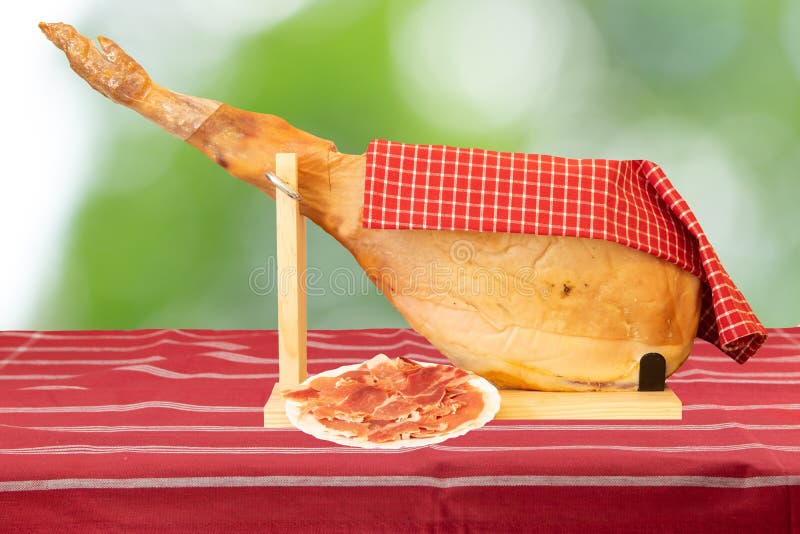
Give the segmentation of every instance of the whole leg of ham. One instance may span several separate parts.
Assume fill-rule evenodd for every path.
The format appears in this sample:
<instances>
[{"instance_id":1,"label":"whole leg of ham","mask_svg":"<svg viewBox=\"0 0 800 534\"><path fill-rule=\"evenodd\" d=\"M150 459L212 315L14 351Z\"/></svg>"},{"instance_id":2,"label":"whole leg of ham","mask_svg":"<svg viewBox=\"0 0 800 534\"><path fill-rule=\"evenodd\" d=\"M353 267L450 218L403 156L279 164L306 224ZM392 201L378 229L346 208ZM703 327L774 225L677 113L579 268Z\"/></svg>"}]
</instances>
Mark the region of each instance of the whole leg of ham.
<instances>
[{"instance_id":1,"label":"whole leg of ham","mask_svg":"<svg viewBox=\"0 0 800 534\"><path fill-rule=\"evenodd\" d=\"M100 49L67 24L42 24L41 29L56 46L65 52L73 70L103 95L138 112L170 133L190 143L232 175L259 188L274 198L275 190L263 173L274 168L275 153L297 152L302 213L327 231L351 252L366 273L414 329L457 365L482 375L502 387L563 391L637 389L640 356L656 351L665 356L669 375L688 357L698 326L700 282L696 277L666 261L613 242L567 237L426 230L365 230L361 223L366 157L339 153L334 144L295 128L279 117L236 109L216 101L174 93L152 82L142 67L109 39L99 37ZM459 247L469 250L468 262L453 255ZM517 277L523 266L531 276Z\"/></svg>"}]
</instances>

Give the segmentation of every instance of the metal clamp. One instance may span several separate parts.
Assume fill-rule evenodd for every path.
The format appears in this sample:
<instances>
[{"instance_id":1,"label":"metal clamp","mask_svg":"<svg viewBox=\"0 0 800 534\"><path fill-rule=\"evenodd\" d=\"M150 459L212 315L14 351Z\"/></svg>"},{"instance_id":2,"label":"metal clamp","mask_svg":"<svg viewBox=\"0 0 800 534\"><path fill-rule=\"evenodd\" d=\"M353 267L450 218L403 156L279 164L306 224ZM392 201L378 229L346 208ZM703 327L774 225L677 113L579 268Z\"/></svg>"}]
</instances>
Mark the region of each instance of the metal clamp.
<instances>
[{"instance_id":1,"label":"metal clamp","mask_svg":"<svg viewBox=\"0 0 800 534\"><path fill-rule=\"evenodd\" d=\"M301 195L282 180L275 174L269 171L265 171L265 176L276 188L291 198L297 201L301 201Z\"/></svg>"}]
</instances>

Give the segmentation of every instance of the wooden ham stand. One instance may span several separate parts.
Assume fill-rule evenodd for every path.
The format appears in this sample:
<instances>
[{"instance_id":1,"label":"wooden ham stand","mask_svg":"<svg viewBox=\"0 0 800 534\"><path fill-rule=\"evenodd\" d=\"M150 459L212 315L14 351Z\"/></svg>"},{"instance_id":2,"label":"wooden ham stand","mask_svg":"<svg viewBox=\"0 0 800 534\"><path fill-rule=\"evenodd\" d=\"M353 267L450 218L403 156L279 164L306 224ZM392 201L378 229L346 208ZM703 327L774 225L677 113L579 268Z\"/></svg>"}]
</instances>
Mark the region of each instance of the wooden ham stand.
<instances>
[{"instance_id":1,"label":"wooden ham stand","mask_svg":"<svg viewBox=\"0 0 800 534\"><path fill-rule=\"evenodd\" d=\"M305 275L306 269L306 240L305 219L300 213L298 199L290 195L292 190L298 191L297 157L295 153L281 153L276 156L276 177L288 186L289 193L276 187L278 312L279 379L264 407L264 428L288 428L292 426L286 418L281 390L302 383L307 378L307 332ZM548 392L517 390L500 390L502 401L496 419L539 420L549 419L572 420L678 420L682 418L682 402L664 383L663 356L649 353L641 359L640 391L626 392Z\"/></svg>"}]
</instances>

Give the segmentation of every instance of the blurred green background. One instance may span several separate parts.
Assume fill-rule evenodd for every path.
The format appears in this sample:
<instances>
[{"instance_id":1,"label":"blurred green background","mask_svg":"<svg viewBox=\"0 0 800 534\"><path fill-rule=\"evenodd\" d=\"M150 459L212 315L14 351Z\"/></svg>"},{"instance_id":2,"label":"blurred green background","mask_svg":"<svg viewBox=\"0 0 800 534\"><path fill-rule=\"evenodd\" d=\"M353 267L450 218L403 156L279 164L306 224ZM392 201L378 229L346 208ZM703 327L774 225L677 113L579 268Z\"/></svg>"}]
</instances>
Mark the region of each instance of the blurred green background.
<instances>
[{"instance_id":1,"label":"blurred green background","mask_svg":"<svg viewBox=\"0 0 800 534\"><path fill-rule=\"evenodd\" d=\"M237 107L280 115L299 127L335 142L341 152L362 153L372 138L584 157L645 158L658 162L692 206L731 275L768 327L800 324L800 243L797 207L800 192L800 2L746 2L731 0L704 2L608 1L488 2L432 1L396 2L361 1L274 2L231 3L211 20L191 3L180 2L148 8L100 2L76 26L88 35L109 34L141 62L158 83L175 90L216 99ZM56 280L40 299L31 327L47 329L145 328L149 327L276 328L276 292L253 290L252 275L268 268L275 251L274 201L233 178L194 149L85 88L93 147L89 155L91 177L69 224ZM320 292L309 299L309 328L397 327L406 323L374 289L350 296L324 287L337 267L360 272L349 253L317 227L309 228L309 265L321 269ZM224 50L202 37L219 25L235 36Z\"/></svg>"}]
</instances>

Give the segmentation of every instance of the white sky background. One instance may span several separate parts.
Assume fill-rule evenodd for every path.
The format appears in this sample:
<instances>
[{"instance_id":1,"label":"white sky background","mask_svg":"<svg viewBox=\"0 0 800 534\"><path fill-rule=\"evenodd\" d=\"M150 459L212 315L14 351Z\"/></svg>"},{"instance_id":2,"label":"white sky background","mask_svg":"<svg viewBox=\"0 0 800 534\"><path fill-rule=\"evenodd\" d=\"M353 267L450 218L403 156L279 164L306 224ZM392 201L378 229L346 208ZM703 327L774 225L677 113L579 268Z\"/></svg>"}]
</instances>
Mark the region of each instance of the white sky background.
<instances>
[{"instance_id":1,"label":"white sky background","mask_svg":"<svg viewBox=\"0 0 800 534\"><path fill-rule=\"evenodd\" d=\"M92 171L92 148L88 144L110 126L92 122L109 111L108 104L70 70L63 54L47 41L37 27L39 21L70 23L95 37L80 24L91 16L93 26L102 20L102 32L139 57L157 81L177 89L195 87L202 75L212 72L214 63L223 59L237 39L280 22L304 6L307 0L283 0L276 2L248 0L230 4L222 0L205 0L200 10L192 0L169 2L98 2L94 0L41 0L5 3L0 21L0 50L3 74L0 97L3 107L0 143L3 150L0 190L0 330L31 328L35 307L56 281L72 217ZM164 42L151 36L169 34L174 45L167 54L161 47ZM194 57L196 61L187 62L185 57Z\"/></svg>"},{"instance_id":2,"label":"white sky background","mask_svg":"<svg viewBox=\"0 0 800 534\"><path fill-rule=\"evenodd\" d=\"M80 124L85 111L73 85L64 83L71 72L36 26L39 20L81 20L92 3L88 0L50 0L34 2L12 2L4 5L0 33L0 46L4 76L0 88L0 101L3 105L3 124L0 130L0 144L3 148L2 169L0 173L0 319L0 329L20 329L29 325L33 308L46 280L54 278L68 219L82 188L88 160L86 156L88 133L85 128L75 128L70 125Z\"/></svg>"}]
</instances>

